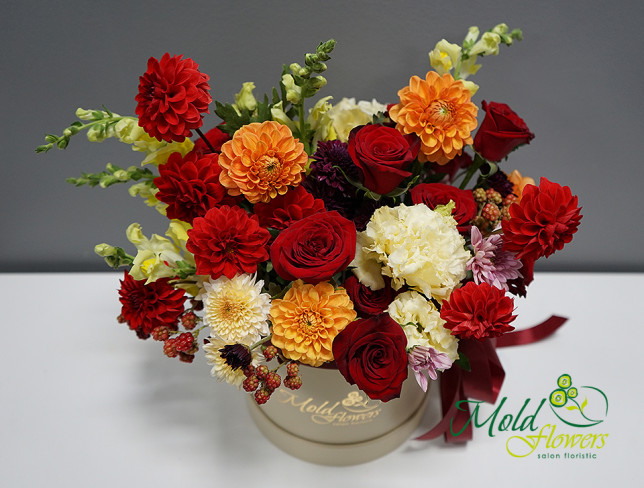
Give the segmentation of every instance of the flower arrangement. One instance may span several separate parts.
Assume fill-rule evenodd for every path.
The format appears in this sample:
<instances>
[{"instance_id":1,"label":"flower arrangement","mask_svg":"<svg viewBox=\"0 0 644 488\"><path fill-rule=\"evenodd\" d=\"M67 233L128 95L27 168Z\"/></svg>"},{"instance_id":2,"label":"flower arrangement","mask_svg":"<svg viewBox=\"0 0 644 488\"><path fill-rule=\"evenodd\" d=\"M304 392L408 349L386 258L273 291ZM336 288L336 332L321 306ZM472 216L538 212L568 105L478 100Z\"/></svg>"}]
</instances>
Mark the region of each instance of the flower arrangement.
<instances>
[{"instance_id":1,"label":"flower arrangement","mask_svg":"<svg viewBox=\"0 0 644 488\"><path fill-rule=\"evenodd\" d=\"M521 31L501 24L482 34L472 26L460 46L442 39L428 55L432 69L422 77L413 75L389 105L346 98L333 105L331 96L319 99L307 111L304 104L327 83L322 75L336 43L330 39L305 56L305 63L285 65L277 89L257 100L252 82L244 83L231 104L212 100L209 78L192 59L165 54L158 60L151 57L139 83L135 116L120 116L108 110L76 110L77 120L59 136L49 134L38 152L67 147L72 136L84 131L93 143L114 137L142 154L142 165L122 168L109 163L104 171L69 179L72 184L106 187L118 183L130 184L130 195L139 197L170 220L165 235L146 236L138 223L130 224L126 233L136 252L101 243L95 249L112 268L126 267L118 294L123 309L119 318L142 339L161 341L164 355L190 363L201 346L216 378L249 391L260 405L279 387L298 389L302 384L298 365L317 367L331 365L372 399L387 401L398 397L410 368L423 391L439 372L468 365L459 341L492 339L513 330L513 295L525 296L536 260L551 255L571 240L581 221L579 202L569 188L542 178L538 187L532 179L505 168L509 154L534 138L524 121L506 104L482 101L483 121L478 125L479 107L471 100L479 87L468 79L482 66L477 61L522 38ZM200 130L211 109L222 121L204 133Z\"/></svg>"}]
</instances>

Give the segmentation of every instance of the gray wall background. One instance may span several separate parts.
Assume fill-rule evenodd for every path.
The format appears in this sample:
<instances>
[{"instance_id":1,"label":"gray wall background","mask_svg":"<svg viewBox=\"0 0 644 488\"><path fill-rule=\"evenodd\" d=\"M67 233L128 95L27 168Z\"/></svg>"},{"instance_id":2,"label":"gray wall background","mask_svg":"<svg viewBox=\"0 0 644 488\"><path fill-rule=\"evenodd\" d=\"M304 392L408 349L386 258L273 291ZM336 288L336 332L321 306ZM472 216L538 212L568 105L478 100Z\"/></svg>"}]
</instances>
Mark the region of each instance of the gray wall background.
<instances>
[{"instance_id":1,"label":"gray wall background","mask_svg":"<svg viewBox=\"0 0 644 488\"><path fill-rule=\"evenodd\" d=\"M472 79L482 87L475 98L508 103L525 120L537 138L514 154L503 168L569 185L584 206L582 225L571 244L561 252L538 263L537 270L601 270L644 271L642 219L644 169L639 149L644 132L642 38L643 4L635 0L606 2L597 0L535 1L390 1L386 0L322 1L109 1L31 1L3 1L0 17L0 44L3 48L0 88L2 139L0 209L3 236L0 240L0 271L71 271L108 269L92 250L101 241L129 248L124 229L133 221L141 222L146 234L165 232L167 222L137 199L129 197L125 185L108 188L73 188L64 178L102 170L107 161L124 166L140 162L139 154L112 140L97 146L78 135L66 150L37 155L33 151L47 131L58 134L73 120L76 107L99 108L102 104L122 115L134 113L138 76L145 71L148 56L160 57L165 51L193 58L211 78L212 96L229 102L244 81L255 81L259 95L278 83L282 63L298 62L321 41L334 37L338 45L325 75L330 83L319 94L392 102L412 74L424 75L429 67L427 54L442 37L459 44L470 25L478 25L482 31L500 22L523 29L524 41L503 50L499 56L485 58L480 72ZM218 123L216 116L206 118L205 129Z\"/></svg>"}]
</instances>

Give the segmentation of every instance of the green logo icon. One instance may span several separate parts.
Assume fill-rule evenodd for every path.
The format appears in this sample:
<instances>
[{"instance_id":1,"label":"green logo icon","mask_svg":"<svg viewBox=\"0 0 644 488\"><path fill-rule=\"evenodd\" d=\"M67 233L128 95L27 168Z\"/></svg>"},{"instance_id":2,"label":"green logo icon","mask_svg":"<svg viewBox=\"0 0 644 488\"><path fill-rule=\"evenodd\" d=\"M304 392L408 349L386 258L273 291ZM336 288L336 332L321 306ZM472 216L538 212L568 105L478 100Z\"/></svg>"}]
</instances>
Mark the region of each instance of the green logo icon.
<instances>
[{"instance_id":1,"label":"green logo icon","mask_svg":"<svg viewBox=\"0 0 644 488\"><path fill-rule=\"evenodd\" d=\"M557 387L550 395L549 400L550 406L554 414L563 422L568 425L575 427L591 427L602 422L607 415L608 407L608 401L607 397L600 389L590 386L573 386L572 379L569 374L562 374L557 380Z\"/></svg>"}]
</instances>

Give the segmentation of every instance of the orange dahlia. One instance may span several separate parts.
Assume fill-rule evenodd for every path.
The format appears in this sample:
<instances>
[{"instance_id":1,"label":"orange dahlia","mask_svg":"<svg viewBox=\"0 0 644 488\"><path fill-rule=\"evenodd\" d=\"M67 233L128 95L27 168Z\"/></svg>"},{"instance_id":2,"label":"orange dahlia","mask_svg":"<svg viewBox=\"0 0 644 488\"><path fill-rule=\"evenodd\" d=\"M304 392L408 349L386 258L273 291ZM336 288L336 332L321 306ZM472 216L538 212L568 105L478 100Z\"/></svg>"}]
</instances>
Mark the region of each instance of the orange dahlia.
<instances>
[{"instance_id":1,"label":"orange dahlia","mask_svg":"<svg viewBox=\"0 0 644 488\"><path fill-rule=\"evenodd\" d=\"M534 179L530 177L526 177L522 176L518 170L514 170L508 176L508 180L512 183L513 187L513 193L518 197L516 203L520 203L522 196L524 187L527 185L536 185Z\"/></svg>"},{"instance_id":2,"label":"orange dahlia","mask_svg":"<svg viewBox=\"0 0 644 488\"><path fill-rule=\"evenodd\" d=\"M228 190L229 195L234 196L243 194L250 203L267 202L279 195L286 194L289 185L295 186L301 182L303 172L308 159L302 143L295 139L288 127L273 121L268 121L261 123L253 123L243 126L234 134L233 138L222 146L219 161L221 168L220 181Z\"/></svg>"},{"instance_id":3,"label":"orange dahlia","mask_svg":"<svg viewBox=\"0 0 644 488\"><path fill-rule=\"evenodd\" d=\"M333 360L332 343L337 334L357 317L352 303L344 288L336 288L328 282L323 282L316 285L305 284L300 280L296 280L283 298L273 300L270 312L273 324L272 333L272 343L281 350L285 357L316 367Z\"/></svg>"},{"instance_id":4,"label":"orange dahlia","mask_svg":"<svg viewBox=\"0 0 644 488\"><path fill-rule=\"evenodd\" d=\"M430 161L443 165L462 153L463 147L473 141L471 133L477 126L477 107L471 101L471 93L460 80L455 80L448 72L442 76L430 70L424 80L417 76L411 77L409 86L402 88L398 93L400 102L389 109L390 118L396 123L396 128L404 134L416 133L422 141L418 160L425 162Z\"/></svg>"}]
</instances>

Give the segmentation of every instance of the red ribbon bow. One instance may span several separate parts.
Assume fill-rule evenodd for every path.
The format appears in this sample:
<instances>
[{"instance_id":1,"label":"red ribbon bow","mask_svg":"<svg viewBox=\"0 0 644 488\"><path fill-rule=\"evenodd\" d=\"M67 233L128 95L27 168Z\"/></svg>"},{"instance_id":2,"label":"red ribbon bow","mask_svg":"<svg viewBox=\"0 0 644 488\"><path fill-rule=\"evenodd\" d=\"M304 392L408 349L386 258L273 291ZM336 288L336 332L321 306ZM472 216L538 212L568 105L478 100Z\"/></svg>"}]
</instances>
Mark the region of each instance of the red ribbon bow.
<instances>
[{"instance_id":1,"label":"red ribbon bow","mask_svg":"<svg viewBox=\"0 0 644 488\"><path fill-rule=\"evenodd\" d=\"M416 438L418 440L430 440L444 434L446 443L463 443L472 439L472 425L468 422L470 415L468 403L458 403L471 398L495 404L504 379L505 373L496 352L496 348L534 343L548 337L567 321L566 317L552 316L545 321L528 329L510 332L496 338L479 341L471 339L460 341L459 350L469 359L470 371L457 366L450 368L441 375L441 398L443 417L439 423L426 433ZM461 432L457 437L452 432Z\"/></svg>"}]
</instances>

